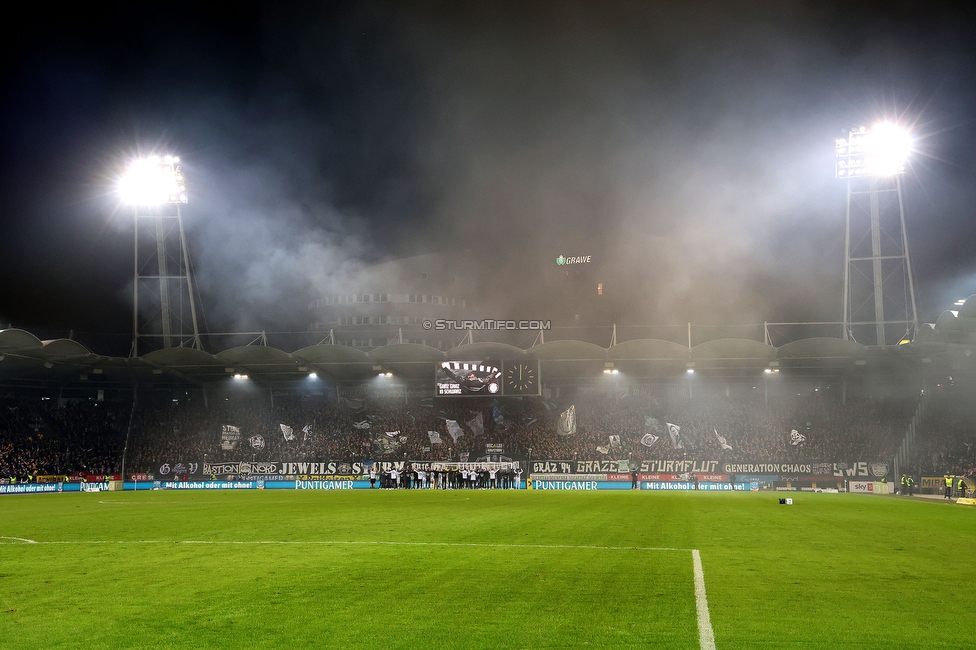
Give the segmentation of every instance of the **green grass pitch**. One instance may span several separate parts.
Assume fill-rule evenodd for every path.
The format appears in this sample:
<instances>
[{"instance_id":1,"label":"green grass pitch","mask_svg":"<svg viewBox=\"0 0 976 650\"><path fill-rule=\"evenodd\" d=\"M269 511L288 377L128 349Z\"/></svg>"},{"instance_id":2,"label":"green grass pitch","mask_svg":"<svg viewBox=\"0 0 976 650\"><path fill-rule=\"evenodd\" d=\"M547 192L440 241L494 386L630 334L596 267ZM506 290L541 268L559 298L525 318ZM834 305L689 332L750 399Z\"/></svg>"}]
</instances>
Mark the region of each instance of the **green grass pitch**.
<instances>
[{"instance_id":1,"label":"green grass pitch","mask_svg":"<svg viewBox=\"0 0 976 650\"><path fill-rule=\"evenodd\" d=\"M976 509L926 499L797 493L794 506L781 506L773 493L715 493L444 491L223 491L21 495L0 497L0 647L7 648L527 648L700 648L692 549L699 551L716 648L973 648L976 644L972 589L976 582Z\"/></svg>"}]
</instances>

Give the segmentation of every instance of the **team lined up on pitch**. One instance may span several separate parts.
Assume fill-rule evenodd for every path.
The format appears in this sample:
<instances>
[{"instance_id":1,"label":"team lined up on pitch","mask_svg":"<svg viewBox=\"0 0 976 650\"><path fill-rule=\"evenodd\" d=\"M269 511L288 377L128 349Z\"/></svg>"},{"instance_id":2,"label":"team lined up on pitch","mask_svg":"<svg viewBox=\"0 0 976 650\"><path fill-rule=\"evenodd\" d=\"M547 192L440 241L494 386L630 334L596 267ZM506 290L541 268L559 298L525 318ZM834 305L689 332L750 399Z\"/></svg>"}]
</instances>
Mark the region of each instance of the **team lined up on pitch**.
<instances>
[{"instance_id":1,"label":"team lined up on pitch","mask_svg":"<svg viewBox=\"0 0 976 650\"><path fill-rule=\"evenodd\" d=\"M401 470L394 468L387 471L376 471L375 466L369 472L370 489L519 489L522 484L522 467L505 467L501 468L494 466L466 467L462 464L427 470L410 466Z\"/></svg>"}]
</instances>

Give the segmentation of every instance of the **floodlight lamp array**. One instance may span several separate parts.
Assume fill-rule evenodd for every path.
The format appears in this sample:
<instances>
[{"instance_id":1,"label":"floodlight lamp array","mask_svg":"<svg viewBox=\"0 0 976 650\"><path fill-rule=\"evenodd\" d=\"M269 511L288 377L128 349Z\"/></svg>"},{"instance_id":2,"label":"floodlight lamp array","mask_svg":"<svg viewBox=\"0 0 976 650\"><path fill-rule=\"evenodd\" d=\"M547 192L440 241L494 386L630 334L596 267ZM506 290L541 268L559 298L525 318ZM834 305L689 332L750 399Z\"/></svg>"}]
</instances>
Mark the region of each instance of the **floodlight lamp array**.
<instances>
[{"instance_id":1,"label":"floodlight lamp array","mask_svg":"<svg viewBox=\"0 0 976 650\"><path fill-rule=\"evenodd\" d=\"M890 122L880 122L870 129L863 127L851 130L847 138L839 138L835 140L836 160L836 178L858 178L892 176L904 173L913 142L910 133Z\"/></svg>"},{"instance_id":2,"label":"floodlight lamp array","mask_svg":"<svg viewBox=\"0 0 976 650\"><path fill-rule=\"evenodd\" d=\"M138 159L130 162L118 185L118 189L123 202L133 205L150 206L166 204L186 204L188 200L184 174L179 166L180 158L173 156L154 156L143 159Z\"/></svg>"}]
</instances>

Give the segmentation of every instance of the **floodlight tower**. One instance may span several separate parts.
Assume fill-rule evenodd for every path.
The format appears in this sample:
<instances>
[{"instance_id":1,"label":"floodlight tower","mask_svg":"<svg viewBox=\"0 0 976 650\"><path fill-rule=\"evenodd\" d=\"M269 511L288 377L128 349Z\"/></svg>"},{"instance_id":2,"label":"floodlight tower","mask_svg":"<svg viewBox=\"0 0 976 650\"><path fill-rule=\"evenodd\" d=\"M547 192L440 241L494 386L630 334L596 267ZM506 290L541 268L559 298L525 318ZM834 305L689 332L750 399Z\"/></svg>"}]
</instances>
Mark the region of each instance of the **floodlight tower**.
<instances>
[{"instance_id":1,"label":"floodlight tower","mask_svg":"<svg viewBox=\"0 0 976 650\"><path fill-rule=\"evenodd\" d=\"M132 357L139 357L141 340L149 348L191 347L201 349L191 272L181 209L188 199L178 156L152 156L130 162L120 180L118 189L123 202L133 206L135 214L133 298L133 336ZM149 295L149 299L140 304L140 293ZM140 229L141 222L149 224L148 228ZM140 305L145 317L140 320Z\"/></svg>"},{"instance_id":2,"label":"floodlight tower","mask_svg":"<svg viewBox=\"0 0 976 650\"><path fill-rule=\"evenodd\" d=\"M843 311L843 338L867 344L883 345L913 339L918 329L914 282L909 253L901 178L914 143L910 133L889 122L881 122L868 129L863 127L849 131L848 138L836 139L836 178L847 180L847 197Z\"/></svg>"}]
</instances>

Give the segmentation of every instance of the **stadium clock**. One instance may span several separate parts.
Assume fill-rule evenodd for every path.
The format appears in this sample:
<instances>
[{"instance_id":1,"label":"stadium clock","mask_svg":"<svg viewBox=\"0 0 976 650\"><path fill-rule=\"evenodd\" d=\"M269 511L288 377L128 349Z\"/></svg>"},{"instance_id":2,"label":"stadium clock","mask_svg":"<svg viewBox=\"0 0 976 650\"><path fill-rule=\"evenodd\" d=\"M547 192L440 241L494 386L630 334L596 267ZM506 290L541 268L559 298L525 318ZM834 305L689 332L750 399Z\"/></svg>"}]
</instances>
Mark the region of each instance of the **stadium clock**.
<instances>
[{"instance_id":1,"label":"stadium clock","mask_svg":"<svg viewBox=\"0 0 976 650\"><path fill-rule=\"evenodd\" d=\"M517 361L507 363L504 376L504 395L540 395L538 361L527 362Z\"/></svg>"}]
</instances>

